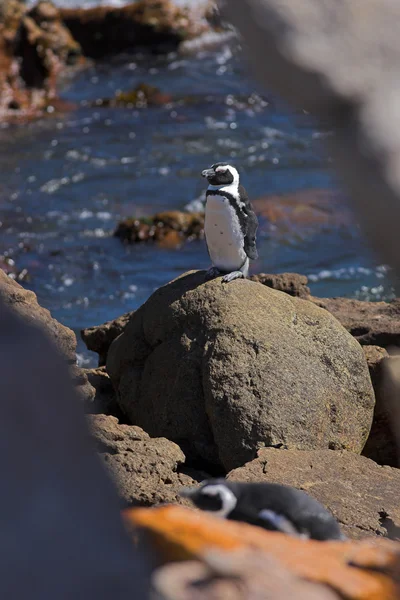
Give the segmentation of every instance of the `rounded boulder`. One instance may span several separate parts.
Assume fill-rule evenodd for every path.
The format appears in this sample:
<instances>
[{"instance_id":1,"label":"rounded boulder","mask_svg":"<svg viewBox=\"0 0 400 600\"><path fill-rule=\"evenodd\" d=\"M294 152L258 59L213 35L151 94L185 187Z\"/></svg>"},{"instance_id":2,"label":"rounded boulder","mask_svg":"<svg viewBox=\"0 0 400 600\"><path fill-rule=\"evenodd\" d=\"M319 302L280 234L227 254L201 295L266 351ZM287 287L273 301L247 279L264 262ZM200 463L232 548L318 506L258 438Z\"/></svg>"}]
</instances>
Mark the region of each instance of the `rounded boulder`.
<instances>
[{"instance_id":1,"label":"rounded boulder","mask_svg":"<svg viewBox=\"0 0 400 600\"><path fill-rule=\"evenodd\" d=\"M365 357L360 345L331 314L308 301L294 297L249 280L238 280L224 285L220 278L205 283L203 271L187 273L157 290L133 315L123 332L111 345L107 360L107 369L113 382L121 408L131 422L141 427L153 437L165 437L179 444L187 456L223 466L227 471L251 460L260 447L283 447L291 449L345 449L358 453L362 451L371 426L375 399Z\"/></svg>"}]
</instances>

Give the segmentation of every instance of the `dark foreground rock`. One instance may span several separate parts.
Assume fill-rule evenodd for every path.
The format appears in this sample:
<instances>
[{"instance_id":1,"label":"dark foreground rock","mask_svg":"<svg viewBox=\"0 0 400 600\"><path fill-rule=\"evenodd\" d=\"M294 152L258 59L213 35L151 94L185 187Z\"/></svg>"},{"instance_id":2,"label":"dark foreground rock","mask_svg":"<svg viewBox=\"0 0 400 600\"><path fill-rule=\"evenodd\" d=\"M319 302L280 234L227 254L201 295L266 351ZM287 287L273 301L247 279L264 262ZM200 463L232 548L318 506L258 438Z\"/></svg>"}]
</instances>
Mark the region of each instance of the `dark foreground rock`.
<instances>
[{"instance_id":1,"label":"dark foreground rock","mask_svg":"<svg viewBox=\"0 0 400 600\"><path fill-rule=\"evenodd\" d=\"M127 505L148 506L168 502L183 502L178 493L183 486L192 485L197 482L190 476L184 473L178 467L183 467L185 460L184 454L176 444L164 438L157 438L153 439L139 427L119 424L117 419L111 416L99 415L88 416L91 432L96 444L97 449L118 490L119 495L123 503Z\"/></svg>"},{"instance_id":2,"label":"dark foreground rock","mask_svg":"<svg viewBox=\"0 0 400 600\"><path fill-rule=\"evenodd\" d=\"M157 290L133 316L119 338L114 341L108 353L107 368L116 390L118 402L129 420L145 429L151 436L168 438L178 443L190 457L201 457L228 470L251 460L261 445L304 449L331 448L362 452L372 421L374 396L366 362L361 347L331 315L311 303L247 280L238 280L229 285L223 285L220 278L204 284L204 272L191 272Z\"/></svg>"},{"instance_id":3,"label":"dark foreground rock","mask_svg":"<svg viewBox=\"0 0 400 600\"><path fill-rule=\"evenodd\" d=\"M400 539L400 506L398 498L398 491L400 484L400 470L387 467L383 467L364 457L345 451L318 450L314 451L280 450L269 448L260 450L257 458L243 467L234 470L228 475L228 479L239 481L266 481L289 485L305 491L313 496L331 511L341 524L344 533L355 539L377 535Z\"/></svg>"}]
</instances>

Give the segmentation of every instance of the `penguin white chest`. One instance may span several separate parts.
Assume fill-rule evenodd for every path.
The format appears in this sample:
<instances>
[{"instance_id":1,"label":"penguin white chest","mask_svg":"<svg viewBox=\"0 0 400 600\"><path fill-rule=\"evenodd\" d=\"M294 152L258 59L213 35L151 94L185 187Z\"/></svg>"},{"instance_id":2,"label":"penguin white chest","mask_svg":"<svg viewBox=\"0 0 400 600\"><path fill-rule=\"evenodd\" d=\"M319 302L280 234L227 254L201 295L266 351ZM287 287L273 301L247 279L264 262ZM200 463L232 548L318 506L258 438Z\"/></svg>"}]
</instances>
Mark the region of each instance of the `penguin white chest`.
<instances>
[{"instance_id":1,"label":"penguin white chest","mask_svg":"<svg viewBox=\"0 0 400 600\"><path fill-rule=\"evenodd\" d=\"M228 199L220 195L208 195L205 212L205 233L209 254L213 265L222 271L231 271L239 269L246 260L247 256L244 250L244 235L235 209L230 203Z\"/></svg>"}]
</instances>

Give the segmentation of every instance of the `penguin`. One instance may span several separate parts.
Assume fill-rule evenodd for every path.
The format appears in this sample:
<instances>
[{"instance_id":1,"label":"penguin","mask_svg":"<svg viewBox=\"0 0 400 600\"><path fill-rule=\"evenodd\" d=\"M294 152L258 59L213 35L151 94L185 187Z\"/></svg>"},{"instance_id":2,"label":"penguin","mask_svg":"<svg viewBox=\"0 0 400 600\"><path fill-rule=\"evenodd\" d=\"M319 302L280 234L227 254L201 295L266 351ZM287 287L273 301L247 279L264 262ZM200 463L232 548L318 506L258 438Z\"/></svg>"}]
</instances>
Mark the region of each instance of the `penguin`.
<instances>
[{"instance_id":1,"label":"penguin","mask_svg":"<svg viewBox=\"0 0 400 600\"><path fill-rule=\"evenodd\" d=\"M221 479L210 479L203 481L199 488L191 487L185 488L179 493L184 497L189 498L197 508L201 509L230 520L245 522L268 530L281 532L293 536L307 538L321 541L330 540L345 540L338 523L331 513L317 501L304 492L289 486L271 483L246 483L232 482Z\"/></svg>"},{"instance_id":2,"label":"penguin","mask_svg":"<svg viewBox=\"0 0 400 600\"><path fill-rule=\"evenodd\" d=\"M239 278L247 277L249 268L249 260L256 260L258 257L256 245L256 234L258 226L258 221L244 188L240 183L240 178L237 169L230 164L219 162L202 171L202 176L206 178L209 184L206 194L205 221L205 236L209 255L213 266L206 272L206 280L223 275L222 282L227 283Z\"/></svg>"}]
</instances>

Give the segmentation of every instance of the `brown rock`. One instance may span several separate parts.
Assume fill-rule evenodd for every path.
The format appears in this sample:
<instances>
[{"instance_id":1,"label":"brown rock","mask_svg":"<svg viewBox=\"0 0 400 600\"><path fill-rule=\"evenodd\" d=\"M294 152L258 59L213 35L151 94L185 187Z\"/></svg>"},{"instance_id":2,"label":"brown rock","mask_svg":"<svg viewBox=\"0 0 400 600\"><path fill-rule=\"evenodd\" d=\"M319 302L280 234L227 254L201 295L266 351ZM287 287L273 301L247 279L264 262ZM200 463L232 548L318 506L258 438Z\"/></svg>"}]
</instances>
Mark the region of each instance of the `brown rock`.
<instances>
[{"instance_id":1,"label":"brown rock","mask_svg":"<svg viewBox=\"0 0 400 600\"><path fill-rule=\"evenodd\" d=\"M400 544L386 540L351 542L321 542L296 538L275 532L270 532L247 524L224 520L206 513L195 512L183 507L169 506L156 509L132 509L125 512L127 527L133 528L133 535L137 536L138 527L151 541L161 560L167 562L173 560L198 559L207 563L207 558L212 551L226 552L234 556L235 552L250 550L256 551L262 560L265 552L268 570L271 558L295 577L325 586L347 600L396 600L400 592L399 578L400 560ZM224 565L229 574L229 561ZM214 554L213 559L216 563L218 559ZM220 569L225 567L221 560ZM295 593L291 598L298 598ZM240 561L240 553L236 560Z\"/></svg>"},{"instance_id":2,"label":"brown rock","mask_svg":"<svg viewBox=\"0 0 400 600\"><path fill-rule=\"evenodd\" d=\"M339 596L327 587L319 584L305 581L296 576L277 561L263 553L249 550L230 553L212 551L205 559L205 562L195 561L189 561L167 564L155 571L152 578L152 586L162 600L214 600L226 598L230 600L305 600L340 600Z\"/></svg>"},{"instance_id":3,"label":"brown rock","mask_svg":"<svg viewBox=\"0 0 400 600\"><path fill-rule=\"evenodd\" d=\"M153 216L137 219L130 218L120 222L114 234L124 242L135 243L152 240L162 244L172 234L179 234L173 236L176 246L181 244L186 240L202 238L204 234L204 215L201 213L188 213L180 211L166 211Z\"/></svg>"},{"instance_id":4,"label":"brown rock","mask_svg":"<svg viewBox=\"0 0 400 600\"><path fill-rule=\"evenodd\" d=\"M99 453L118 490L120 497L124 504L143 506L148 506L164 502L182 502L178 493L183 486L194 484L193 478L179 471L185 461L185 456L177 445L164 438L153 439L139 427L119 424L117 419L111 416L99 415L88 416L91 431Z\"/></svg>"},{"instance_id":5,"label":"brown rock","mask_svg":"<svg viewBox=\"0 0 400 600\"><path fill-rule=\"evenodd\" d=\"M176 49L181 41L210 29L205 19L208 8L210 2L193 3L198 5L195 10L189 11L175 4L170 0L140 0L122 7L101 6L87 9L62 9L62 18L82 47L85 55L94 58L98 58L142 47L154 50L171 50Z\"/></svg>"},{"instance_id":6,"label":"brown rock","mask_svg":"<svg viewBox=\"0 0 400 600\"><path fill-rule=\"evenodd\" d=\"M309 299L310 295L310 290L307 285L308 281L306 276L293 273L288 273L272 274L260 273L250 277L251 280L262 284L273 289L284 292L292 296Z\"/></svg>"},{"instance_id":7,"label":"brown rock","mask_svg":"<svg viewBox=\"0 0 400 600\"><path fill-rule=\"evenodd\" d=\"M116 395L111 381L104 366L94 369L82 369L86 376L93 393L87 396L85 409L87 413L92 414L112 415L120 420L124 420L124 416L116 400Z\"/></svg>"},{"instance_id":8,"label":"brown rock","mask_svg":"<svg viewBox=\"0 0 400 600\"><path fill-rule=\"evenodd\" d=\"M400 505L398 497L398 491L400 484L400 470L379 466L369 459L349 452L325 450L307 451L288 450L267 448L259 451L257 458L243 467L234 470L228 475L228 479L242 482L251 481L265 481L286 484L305 491L327 507L339 521L345 534L355 539L377 535L388 536L388 528L400 525ZM397 532L394 539L400 539Z\"/></svg>"},{"instance_id":9,"label":"brown rock","mask_svg":"<svg viewBox=\"0 0 400 600\"><path fill-rule=\"evenodd\" d=\"M48 310L40 306L37 301L36 295L31 291L26 290L0 270L0 299L22 318L42 328L68 362L72 364L76 363L76 340L74 332L61 324L53 318Z\"/></svg>"},{"instance_id":10,"label":"brown rock","mask_svg":"<svg viewBox=\"0 0 400 600\"><path fill-rule=\"evenodd\" d=\"M375 394L376 400L373 423L368 439L364 448L362 454L380 464L395 467L399 467L399 451L397 445L396 431L393 429L394 421L394 416L385 391L385 362L393 360L384 349L377 346L362 346L366 357Z\"/></svg>"},{"instance_id":11,"label":"brown rock","mask_svg":"<svg viewBox=\"0 0 400 600\"><path fill-rule=\"evenodd\" d=\"M99 366L105 365L107 355L109 347L113 340L120 335L125 328L130 319L134 313L134 311L126 313L116 319L107 322L101 325L87 328L81 331L81 338L89 350L99 354Z\"/></svg>"},{"instance_id":12,"label":"brown rock","mask_svg":"<svg viewBox=\"0 0 400 600\"><path fill-rule=\"evenodd\" d=\"M238 280L229 285L223 285L220 278L204 283L204 271L188 273L157 290L133 316L121 336L113 342L108 353L107 370L117 391L118 402L130 421L141 426L153 437L164 436L179 443L190 457L199 457L224 466L228 470L251 460L260 446L284 446L303 449L340 448L361 452L371 427L374 402L373 391L364 355L360 346L330 314L311 303L247 280Z\"/></svg>"},{"instance_id":13,"label":"brown rock","mask_svg":"<svg viewBox=\"0 0 400 600\"><path fill-rule=\"evenodd\" d=\"M400 345L400 299L396 299L389 303L385 302L367 302L344 298L310 298L316 305L326 309L333 314L352 335L363 345L373 345L380 346L384 348Z\"/></svg>"}]
</instances>

